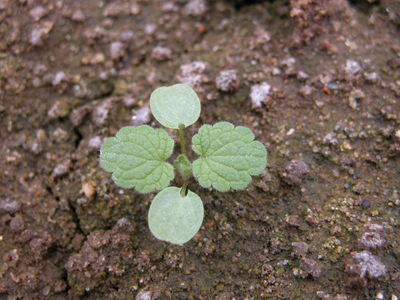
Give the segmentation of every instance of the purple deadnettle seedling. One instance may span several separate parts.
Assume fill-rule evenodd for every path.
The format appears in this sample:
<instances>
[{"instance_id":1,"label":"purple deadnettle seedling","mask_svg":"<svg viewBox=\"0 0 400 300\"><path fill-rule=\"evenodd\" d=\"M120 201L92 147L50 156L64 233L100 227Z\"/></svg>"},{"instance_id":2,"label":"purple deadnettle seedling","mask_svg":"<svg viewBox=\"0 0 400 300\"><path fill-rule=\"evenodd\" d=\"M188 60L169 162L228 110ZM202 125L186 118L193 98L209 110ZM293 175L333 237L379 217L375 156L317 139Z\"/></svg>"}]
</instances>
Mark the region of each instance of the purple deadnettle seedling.
<instances>
[{"instance_id":1,"label":"purple deadnettle seedling","mask_svg":"<svg viewBox=\"0 0 400 300\"><path fill-rule=\"evenodd\" d=\"M180 138L181 153L172 165L166 161L173 152L174 142L164 129L154 129L147 125L136 127L129 126L120 129L116 136L105 141L101 147L100 156L100 164L107 171L113 173L112 178L116 184L123 188L134 188L141 193L149 193L156 189L160 191L153 200L149 210L148 219L150 230L156 238L175 244L183 244L193 238L200 228L203 220L204 210L202 202L198 195L187 188L189 178L193 175L201 186L205 188L213 187L217 191L224 192L231 189L240 190L246 188L251 181L251 176L259 175L266 168L267 158L267 152L263 144L255 140L252 131L242 126L235 126L227 122L220 122L213 125L203 125L192 139L192 150L200 156L193 163L187 158L183 130L197 121L200 115L201 108L199 98L192 88L183 84L177 84L170 87L160 87L153 92L150 98L150 108L156 120L165 127L178 130ZM169 187L170 181L174 179L175 173L179 174L183 180L182 187Z\"/></svg>"}]
</instances>

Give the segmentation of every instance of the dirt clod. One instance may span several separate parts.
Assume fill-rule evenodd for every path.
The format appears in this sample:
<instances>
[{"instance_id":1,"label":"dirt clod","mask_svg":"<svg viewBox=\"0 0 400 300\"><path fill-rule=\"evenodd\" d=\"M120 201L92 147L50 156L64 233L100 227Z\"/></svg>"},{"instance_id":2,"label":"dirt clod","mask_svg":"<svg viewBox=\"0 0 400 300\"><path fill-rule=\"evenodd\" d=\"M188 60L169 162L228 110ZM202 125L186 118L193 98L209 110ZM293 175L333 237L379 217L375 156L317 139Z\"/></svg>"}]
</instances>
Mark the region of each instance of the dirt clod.
<instances>
[{"instance_id":1,"label":"dirt clod","mask_svg":"<svg viewBox=\"0 0 400 300\"><path fill-rule=\"evenodd\" d=\"M374 280L385 275L387 271L386 267L377 256L372 255L372 253L368 251L362 251L360 252L353 252L350 254L345 262L345 270L350 276L352 284L357 285L365 286L367 283L367 279Z\"/></svg>"},{"instance_id":2,"label":"dirt clod","mask_svg":"<svg viewBox=\"0 0 400 300\"><path fill-rule=\"evenodd\" d=\"M220 72L219 76L216 77L215 82L218 89L224 92L232 92L237 91L238 88L240 83L238 79L237 72L236 70L224 70Z\"/></svg>"},{"instance_id":3,"label":"dirt clod","mask_svg":"<svg viewBox=\"0 0 400 300\"><path fill-rule=\"evenodd\" d=\"M292 185L296 185L300 186L302 182L302 181L305 177L311 170L309 166L305 163L301 161L295 160L293 160L289 162L285 169L286 173L286 175L285 180L287 184Z\"/></svg>"},{"instance_id":4,"label":"dirt clod","mask_svg":"<svg viewBox=\"0 0 400 300\"><path fill-rule=\"evenodd\" d=\"M309 275L310 275L315 278L318 278L322 276L323 274L321 267L316 261L302 257L300 260L300 267L302 271L301 274L302 277L305 278Z\"/></svg>"},{"instance_id":5,"label":"dirt clod","mask_svg":"<svg viewBox=\"0 0 400 300\"><path fill-rule=\"evenodd\" d=\"M383 226L376 224L366 224L362 230L360 230L359 236L356 242L356 248L359 250L364 250L373 251L386 245L386 240Z\"/></svg>"}]
</instances>

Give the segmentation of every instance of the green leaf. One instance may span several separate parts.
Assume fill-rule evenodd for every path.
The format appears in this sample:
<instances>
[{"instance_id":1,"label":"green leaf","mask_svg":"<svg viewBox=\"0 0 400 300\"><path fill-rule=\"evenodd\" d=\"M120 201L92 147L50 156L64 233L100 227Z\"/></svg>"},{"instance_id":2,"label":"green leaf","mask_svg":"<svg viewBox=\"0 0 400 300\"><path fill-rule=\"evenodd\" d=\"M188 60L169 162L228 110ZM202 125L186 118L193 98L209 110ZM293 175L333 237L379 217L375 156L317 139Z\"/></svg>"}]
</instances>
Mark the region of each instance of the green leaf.
<instances>
[{"instance_id":1,"label":"green leaf","mask_svg":"<svg viewBox=\"0 0 400 300\"><path fill-rule=\"evenodd\" d=\"M182 154L178 156L178 157L174 162L177 173L178 173L184 178L188 178L191 176L192 172L192 166L190 162L185 155Z\"/></svg>"},{"instance_id":2,"label":"green leaf","mask_svg":"<svg viewBox=\"0 0 400 300\"><path fill-rule=\"evenodd\" d=\"M265 147L259 142L254 140L254 136L251 130L241 126L235 127L231 124L227 122L221 122L212 126L208 125L204 125L199 129L199 133L194 136L192 140L193 144L193 150L202 157L198 159L193 163L193 174L198 180L201 186L208 188L212 185L215 189L222 192L227 191L231 188L237 190L242 190L251 182L251 175L258 175L265 169L267 161L267 153Z\"/></svg>"},{"instance_id":3,"label":"green leaf","mask_svg":"<svg viewBox=\"0 0 400 300\"><path fill-rule=\"evenodd\" d=\"M143 125L138 127L124 127L117 133L115 138L111 138L105 141L101 147L100 154L100 164L107 172L113 172L112 177L116 184L124 188L130 188L135 187L138 192L143 193L147 193L152 192L155 188L159 190L166 188L174 177L173 166L164 161L172 154L174 142L168 135L164 129L160 129L154 130L151 126Z\"/></svg>"},{"instance_id":4,"label":"green leaf","mask_svg":"<svg viewBox=\"0 0 400 300\"><path fill-rule=\"evenodd\" d=\"M199 196L191 191L183 198L180 194L180 188L174 187L168 187L156 195L150 207L148 217L149 227L154 236L159 239L175 244L183 244L193 238L200 228L203 220L204 210L202 202Z\"/></svg>"},{"instance_id":5,"label":"green leaf","mask_svg":"<svg viewBox=\"0 0 400 300\"><path fill-rule=\"evenodd\" d=\"M200 101L196 93L190 86L182 84L177 84L170 87L162 87L158 88L151 94L150 101L150 107L154 116L159 123L168 128L174 129L178 129L179 124L182 124L187 127L195 123L199 118L201 109L200 105Z\"/></svg>"}]
</instances>

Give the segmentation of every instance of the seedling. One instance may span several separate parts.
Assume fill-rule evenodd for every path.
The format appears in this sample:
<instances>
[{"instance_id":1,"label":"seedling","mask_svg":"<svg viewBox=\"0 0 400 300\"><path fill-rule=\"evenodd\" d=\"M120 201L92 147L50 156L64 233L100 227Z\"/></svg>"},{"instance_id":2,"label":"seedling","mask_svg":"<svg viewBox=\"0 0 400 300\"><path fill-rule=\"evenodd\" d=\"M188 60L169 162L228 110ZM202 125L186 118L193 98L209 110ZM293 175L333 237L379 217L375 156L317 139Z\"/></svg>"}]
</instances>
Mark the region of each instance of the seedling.
<instances>
[{"instance_id":1,"label":"seedling","mask_svg":"<svg viewBox=\"0 0 400 300\"><path fill-rule=\"evenodd\" d=\"M241 190L247 187L251 180L251 176L259 175L266 168L267 158L267 152L264 146L259 142L254 140L254 136L250 129L240 126L235 127L227 122L219 122L212 126L208 125L203 125L192 139L192 150L200 156L192 164L186 153L186 145L184 139L184 128L194 124L199 118L201 109L199 98L192 88L183 84L177 84L170 87L162 87L155 90L150 97L150 108L156 120L165 127L178 130L180 139L181 153L172 165L166 161L173 152L174 142L164 129L154 129L146 124L135 128L130 126L120 129L116 136L105 141L101 147L100 156L100 164L107 172L113 172L112 177L116 184L123 188L134 188L141 193L149 193L156 189L162 191L155 196L149 209L148 220L150 229L156 238L175 244L183 244L190 240L199 230L203 220L204 211L202 202L199 196L187 189L188 181L192 173L202 187L207 188L213 187L217 191L224 192L230 189ZM182 177L183 181L182 187L169 187L170 181L174 179L174 171Z\"/></svg>"}]
</instances>

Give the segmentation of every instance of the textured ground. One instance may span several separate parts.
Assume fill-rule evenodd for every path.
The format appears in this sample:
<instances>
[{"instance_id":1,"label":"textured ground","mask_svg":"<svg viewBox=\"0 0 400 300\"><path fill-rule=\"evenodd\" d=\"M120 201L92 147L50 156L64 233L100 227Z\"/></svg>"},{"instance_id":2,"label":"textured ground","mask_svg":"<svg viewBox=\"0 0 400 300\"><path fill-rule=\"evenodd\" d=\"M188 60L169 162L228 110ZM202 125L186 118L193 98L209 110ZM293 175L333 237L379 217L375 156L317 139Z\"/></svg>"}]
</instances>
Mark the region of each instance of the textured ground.
<instances>
[{"instance_id":1,"label":"textured ground","mask_svg":"<svg viewBox=\"0 0 400 300\"><path fill-rule=\"evenodd\" d=\"M196 0L184 1L60 1L0 0L0 154L0 299L291 299L398 299L400 286L399 176L400 132L400 6L397 1L335 1L300 0L261 2L246 6L242 1L233 2ZM202 124L225 120L251 129L268 150L268 167L245 191L223 193L199 188L193 179L188 187L201 196L206 209L203 227L193 240L182 246L174 246L155 240L146 224L148 208L155 193L144 195L118 188L98 163L100 147L104 139L115 134L121 126L147 124L158 127L148 108L150 94L155 88L179 82L190 83L198 93L202 103L201 119L185 133L188 141ZM169 134L178 141L177 131Z\"/></svg>"}]
</instances>

